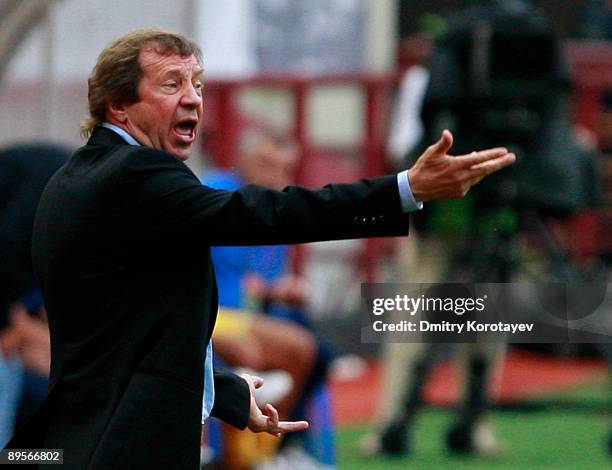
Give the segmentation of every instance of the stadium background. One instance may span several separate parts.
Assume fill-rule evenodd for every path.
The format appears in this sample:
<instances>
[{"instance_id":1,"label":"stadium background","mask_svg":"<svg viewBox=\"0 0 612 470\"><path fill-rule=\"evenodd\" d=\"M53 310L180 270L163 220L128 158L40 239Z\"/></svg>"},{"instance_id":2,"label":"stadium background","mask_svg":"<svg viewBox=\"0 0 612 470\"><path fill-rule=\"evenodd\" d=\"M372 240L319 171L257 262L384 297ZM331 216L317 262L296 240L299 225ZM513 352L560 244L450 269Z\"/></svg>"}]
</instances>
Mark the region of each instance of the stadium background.
<instances>
[{"instance_id":1,"label":"stadium background","mask_svg":"<svg viewBox=\"0 0 612 470\"><path fill-rule=\"evenodd\" d=\"M418 18L425 14L442 17L450 10L461 6L462 1L322 0L307 2L252 0L188 0L176 2L97 0L0 1L0 145L46 140L74 148L82 143L77 127L86 110L86 79L98 52L113 37L137 27L163 26L194 36L203 47L207 84L203 141L191 163L198 172L214 164L231 168L241 128L262 122L293 135L299 143L302 156L297 180L309 186L384 172L389 166L385 150L393 98L401 71L419 61ZM351 359L341 363L332 379L334 414L338 427L338 468L609 468L604 442L610 430L608 373L595 348L587 346L518 348L510 352L504 367L501 390L493 411L502 437L511 444L509 453L495 461L447 457L439 438L447 424L457 395L453 367L446 361L436 369L427 387L427 402L435 406L421 417L417 433L418 449L413 456L398 460L360 457L357 440L372 423L381 380L377 349L360 344L357 332L338 338L338 331L349 331L359 299L359 282L383 279L393 244L372 241L323 244L296 250L293 267L306 275L313 289L309 308L323 331ZM612 86L612 31L607 38L589 30L589 3L602 10L604 2L542 0L538 3L551 18L562 39L576 87L572 94L572 118L589 141L600 149L599 167L607 205L578 212L563 224L573 259L580 261L596 258L608 266L612 243L610 226L612 111L603 99L605 89Z\"/></svg>"}]
</instances>

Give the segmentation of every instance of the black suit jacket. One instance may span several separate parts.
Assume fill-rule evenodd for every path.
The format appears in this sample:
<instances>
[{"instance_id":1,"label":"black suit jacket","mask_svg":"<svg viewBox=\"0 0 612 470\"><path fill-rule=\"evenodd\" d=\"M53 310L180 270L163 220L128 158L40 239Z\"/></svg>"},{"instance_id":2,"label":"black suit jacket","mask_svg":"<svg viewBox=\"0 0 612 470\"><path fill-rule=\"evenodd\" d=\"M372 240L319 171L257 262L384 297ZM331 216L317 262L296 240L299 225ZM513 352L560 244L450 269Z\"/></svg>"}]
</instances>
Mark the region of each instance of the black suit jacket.
<instances>
[{"instance_id":1,"label":"black suit jacket","mask_svg":"<svg viewBox=\"0 0 612 470\"><path fill-rule=\"evenodd\" d=\"M216 320L217 294L209 247L213 245L280 244L336 239L407 234L408 222L401 209L395 176L346 185L333 185L314 191L292 186L280 192L250 185L232 193L204 187L184 163L168 153L145 147L129 146L114 132L98 127L91 138L51 180L44 193L36 217L33 240L34 265L45 297L52 339L51 390L40 411L8 445L14 448L64 448L64 469L198 469L205 348ZM249 401L248 388L244 379L217 371L215 375L216 400L212 414L242 429L247 424Z\"/></svg>"}]
</instances>

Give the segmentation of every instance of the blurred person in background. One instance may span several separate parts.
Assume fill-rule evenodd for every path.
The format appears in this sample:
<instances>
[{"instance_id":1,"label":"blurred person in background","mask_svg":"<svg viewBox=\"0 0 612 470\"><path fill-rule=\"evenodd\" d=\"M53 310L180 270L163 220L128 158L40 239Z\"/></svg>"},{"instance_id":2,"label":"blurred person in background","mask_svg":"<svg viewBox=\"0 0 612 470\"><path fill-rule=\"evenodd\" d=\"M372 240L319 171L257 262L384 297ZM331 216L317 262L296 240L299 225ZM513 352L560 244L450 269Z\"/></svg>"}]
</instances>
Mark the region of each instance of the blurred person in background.
<instances>
[{"instance_id":1,"label":"blurred person in background","mask_svg":"<svg viewBox=\"0 0 612 470\"><path fill-rule=\"evenodd\" d=\"M417 282L510 282L518 269L516 242L520 221L526 225L543 214L565 217L594 204L597 199L593 150L582 146L572 131L568 106L569 82L558 42L547 19L527 1L514 0L480 1L466 1L463 11L450 15L444 26L428 17L427 23L434 26L437 41L426 67L418 65L408 70L401 84L400 98L390 136L389 149L396 161L402 161L425 135L425 140L443 128L454 129L461 137L460 148L485 147L492 141L500 141L524 157L513 169L488 180L466 199L431 204L428 211L415 217L419 236L411 238L399 277ZM363 445L367 452L399 455L410 453L415 416L423 401L424 386L442 345L388 344L385 348L385 384L380 406L381 429L365 438ZM459 344L463 385L457 417L445 439L449 451L479 455L498 454L504 450L485 415L495 387L494 365L504 358L505 344ZM565 267L550 266L555 271Z\"/></svg>"},{"instance_id":2,"label":"blurred person in background","mask_svg":"<svg viewBox=\"0 0 612 470\"><path fill-rule=\"evenodd\" d=\"M306 282L303 278L289 273L289 247L276 245L267 246L213 247L211 251L218 285L220 311L214 336L216 353L231 366L248 366L257 371L275 368L289 371L293 380L292 391L278 404L280 416L294 420L307 418L304 406L325 383L327 369L331 358L330 348L314 336L308 315L303 311L307 293ZM298 160L297 147L292 141L272 132L253 128L243 131L236 170L215 170L202 177L203 184L217 189L234 190L242 186L253 184L281 191L293 182ZM315 447L332 449L323 455L309 456L304 450L304 443L297 443L300 434L293 434L284 438L281 455L291 454L290 460L294 466L297 460L310 461L313 469L319 465L313 457L319 457L320 465L333 465L333 442L321 443ZM282 456L267 464L280 469ZM252 315L258 311L265 315ZM311 428L304 433L313 434ZM333 441L333 434L326 439Z\"/></svg>"},{"instance_id":3,"label":"blurred person in background","mask_svg":"<svg viewBox=\"0 0 612 470\"><path fill-rule=\"evenodd\" d=\"M448 155L454 138L448 131L420 157L412 168L393 175L312 190L294 186L278 191L250 185L231 192L204 187L183 161L189 159L203 113L202 57L198 46L184 36L150 28L133 32L116 39L101 52L88 83L89 115L81 129L90 139L48 183L37 211L33 236L33 260L47 308L51 336L52 356L49 393L39 409L7 444L8 449L63 448L64 468L198 468L201 424L211 413L238 428L278 435L307 428L307 422L282 422L271 404L260 409L253 394L263 381L247 374L241 377L213 368L211 337L217 314L217 290L209 246L299 243L337 239L407 235L407 213L424 201L463 196L486 176L515 162L515 155L500 147L458 156ZM83 305L88 305L87 315L82 314Z\"/></svg>"},{"instance_id":4,"label":"blurred person in background","mask_svg":"<svg viewBox=\"0 0 612 470\"><path fill-rule=\"evenodd\" d=\"M70 152L60 147L44 144L14 146L0 150L0 377L0 445L4 446L12 435L17 416L19 401L25 398L26 403L22 407L26 415L33 413L45 395L50 359L49 334L41 299L34 276L31 258L31 240L35 211L44 188L51 176L68 160Z\"/></svg>"}]
</instances>

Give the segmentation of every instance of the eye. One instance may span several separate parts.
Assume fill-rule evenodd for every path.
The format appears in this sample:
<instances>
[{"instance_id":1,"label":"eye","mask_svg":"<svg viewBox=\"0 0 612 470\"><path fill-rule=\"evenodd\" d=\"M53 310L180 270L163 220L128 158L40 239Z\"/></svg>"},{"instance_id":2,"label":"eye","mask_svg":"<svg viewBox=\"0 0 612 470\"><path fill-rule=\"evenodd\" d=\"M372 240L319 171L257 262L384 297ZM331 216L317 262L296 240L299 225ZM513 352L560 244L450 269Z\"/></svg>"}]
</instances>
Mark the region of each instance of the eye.
<instances>
[{"instance_id":1,"label":"eye","mask_svg":"<svg viewBox=\"0 0 612 470\"><path fill-rule=\"evenodd\" d=\"M173 91L179 88L177 87L179 86L177 81L171 80L173 81L170 81L163 83L162 87L165 89L172 91Z\"/></svg>"},{"instance_id":2,"label":"eye","mask_svg":"<svg viewBox=\"0 0 612 470\"><path fill-rule=\"evenodd\" d=\"M199 95L201 95L203 90L203 82L200 80L196 80L193 85L196 91Z\"/></svg>"}]
</instances>

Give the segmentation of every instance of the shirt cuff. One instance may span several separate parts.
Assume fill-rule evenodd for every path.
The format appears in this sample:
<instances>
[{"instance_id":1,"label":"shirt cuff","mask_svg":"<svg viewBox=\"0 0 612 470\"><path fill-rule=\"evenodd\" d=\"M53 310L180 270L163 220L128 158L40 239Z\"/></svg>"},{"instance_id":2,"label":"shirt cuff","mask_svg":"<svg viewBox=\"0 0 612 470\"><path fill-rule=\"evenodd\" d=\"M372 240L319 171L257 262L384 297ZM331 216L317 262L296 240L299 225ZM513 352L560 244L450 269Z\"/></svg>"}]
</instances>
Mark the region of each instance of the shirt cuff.
<instances>
[{"instance_id":1,"label":"shirt cuff","mask_svg":"<svg viewBox=\"0 0 612 470\"><path fill-rule=\"evenodd\" d=\"M398 187L401 203L403 213L413 212L419 210L423 209L423 202L417 202L411 190L408 177L408 169L397 174Z\"/></svg>"}]
</instances>

